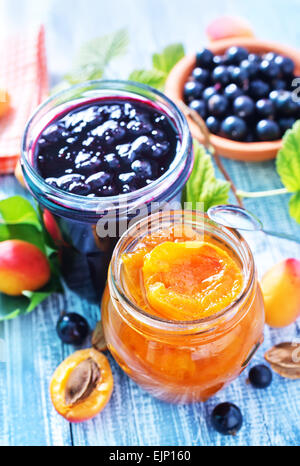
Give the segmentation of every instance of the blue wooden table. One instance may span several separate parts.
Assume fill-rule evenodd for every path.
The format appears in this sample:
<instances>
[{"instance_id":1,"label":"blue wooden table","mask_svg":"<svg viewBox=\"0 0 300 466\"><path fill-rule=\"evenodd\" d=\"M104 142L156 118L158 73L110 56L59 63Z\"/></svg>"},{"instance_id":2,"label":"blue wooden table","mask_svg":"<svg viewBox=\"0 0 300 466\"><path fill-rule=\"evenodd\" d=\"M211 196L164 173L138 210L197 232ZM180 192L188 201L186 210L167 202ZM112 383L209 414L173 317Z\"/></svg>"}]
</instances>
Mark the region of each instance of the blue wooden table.
<instances>
[{"instance_id":1,"label":"blue wooden table","mask_svg":"<svg viewBox=\"0 0 300 466\"><path fill-rule=\"evenodd\" d=\"M29 315L0 324L0 445L205 445L300 445L300 381L291 381L274 374L272 385L265 390L255 390L246 384L247 370L226 389L205 403L189 405L170 405L153 399L128 378L110 357L115 384L111 401L102 413L92 420L72 426L56 413L51 403L48 389L51 376L58 364L75 349L61 344L54 327L62 309L85 314L92 328L100 317L99 308L66 289L65 295L53 295ZM204 28L208 21L221 14L238 14L249 19L259 37L284 42L300 49L300 6L298 0L257 0L241 1L211 0L207 2L196 0L90 0L6 0L1 16L6 28L19 30L43 22L46 27L49 68L53 82L63 73L69 70L74 51L87 39L126 26L130 32L131 44L128 56L112 66L111 77L126 78L132 69L150 66L150 54L171 42L182 41L188 51L193 51L205 42ZM224 164L238 187L245 190L263 190L281 187L273 162L250 164L225 160ZM247 201L246 206L262 219L266 228L281 230L300 237L300 227L289 217L287 207L288 195L274 198ZM296 243L256 234L247 236L255 255L259 276L275 262L287 257L300 257L300 247ZM244 418L243 427L235 437L224 437L214 431L209 424L209 416L214 406L221 401L232 401L241 408ZM265 327L265 340L251 364L262 362L264 352L274 344L286 340L300 341L300 321L285 329L276 331ZM1 198L15 194L28 195L12 177L0 177ZM90 291L87 281L86 292L88 298Z\"/></svg>"}]
</instances>

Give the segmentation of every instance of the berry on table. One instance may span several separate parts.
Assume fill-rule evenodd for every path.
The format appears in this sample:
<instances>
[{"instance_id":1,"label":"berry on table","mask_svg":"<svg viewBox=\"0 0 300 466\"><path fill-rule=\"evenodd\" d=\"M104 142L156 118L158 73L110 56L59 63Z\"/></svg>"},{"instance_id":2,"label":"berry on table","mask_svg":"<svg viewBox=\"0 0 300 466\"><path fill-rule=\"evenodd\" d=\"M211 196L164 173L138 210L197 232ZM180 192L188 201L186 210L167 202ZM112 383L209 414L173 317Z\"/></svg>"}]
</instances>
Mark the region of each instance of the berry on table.
<instances>
[{"instance_id":1,"label":"berry on table","mask_svg":"<svg viewBox=\"0 0 300 466\"><path fill-rule=\"evenodd\" d=\"M63 342L67 344L79 345L83 343L89 332L89 327L86 319L82 316L76 313L72 312L73 313L66 313L62 314L58 320L56 328L58 335Z\"/></svg>"},{"instance_id":2,"label":"berry on table","mask_svg":"<svg viewBox=\"0 0 300 466\"><path fill-rule=\"evenodd\" d=\"M259 364L259 365L254 366L250 369L249 374L249 381L253 387L258 388L264 388L268 387L271 383L272 379L272 371L267 366L263 364Z\"/></svg>"},{"instance_id":3,"label":"berry on table","mask_svg":"<svg viewBox=\"0 0 300 466\"><path fill-rule=\"evenodd\" d=\"M213 410L211 416L211 421L213 426L215 430L222 434L227 435L235 435L240 429L242 425L243 419L240 409L232 403L228 402L224 402L217 405Z\"/></svg>"}]
</instances>

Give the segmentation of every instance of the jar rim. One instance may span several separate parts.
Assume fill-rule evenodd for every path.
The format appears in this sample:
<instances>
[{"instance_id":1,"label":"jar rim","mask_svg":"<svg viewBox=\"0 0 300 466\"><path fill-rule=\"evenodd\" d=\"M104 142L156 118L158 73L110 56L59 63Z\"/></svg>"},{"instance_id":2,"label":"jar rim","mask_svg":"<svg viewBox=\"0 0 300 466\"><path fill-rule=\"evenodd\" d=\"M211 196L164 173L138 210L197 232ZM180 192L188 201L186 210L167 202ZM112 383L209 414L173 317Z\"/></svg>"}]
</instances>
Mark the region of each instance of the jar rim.
<instances>
[{"instance_id":1,"label":"jar rim","mask_svg":"<svg viewBox=\"0 0 300 466\"><path fill-rule=\"evenodd\" d=\"M40 104L31 116L26 125L22 140L21 151L21 162L25 177L28 176L34 185L52 199L60 200L68 203L74 209L79 208L80 211L84 210L89 212L94 211L99 212L99 204L102 210L106 210L115 209L116 203L118 209L126 208L130 202L130 208L137 208L140 204L147 203L147 199L151 200L162 195L166 188L166 180L170 179L170 186L176 182L179 173L184 173L183 185L191 172L193 159L192 150L192 141L187 121L181 110L177 107L175 103L161 92L147 85L131 81L121 80L91 80L83 83L77 84L54 94ZM103 91L114 92L108 97L120 95L123 92L129 96L142 98L150 100L150 97L160 99L161 110L169 116L174 117L179 127L176 128L181 137L180 142L180 147L176 152L175 156L168 169L164 174L146 186L130 193L106 197L89 197L70 193L50 185L39 175L30 162L28 155L31 151L27 148L30 130L35 120L40 113L57 99L59 99L70 94L86 90L88 87L90 92ZM72 102L80 104L89 101L88 97L84 97L81 101L69 99L67 102L69 106ZM162 101L170 110L170 116L162 106ZM190 156L190 162L186 168L185 163L188 156Z\"/></svg>"},{"instance_id":2,"label":"jar rim","mask_svg":"<svg viewBox=\"0 0 300 466\"><path fill-rule=\"evenodd\" d=\"M233 317L241 306L240 305L247 297L253 286L255 275L255 268L254 259L250 248L248 244L241 234L235 229L223 226L211 220L206 213L200 212L193 210L178 210L170 212L159 212L151 215L137 222L128 229L120 238L114 250L108 274L108 281L121 304L126 306L126 311L146 324L158 327L161 329L169 330L199 328L199 326L203 326L210 330L210 326L217 323L219 319L226 316ZM161 221L162 217L167 216L170 218L170 214L179 218L183 218L186 216L199 218L214 229L214 233L218 236L217 232L221 232L223 236L228 238L228 246L230 240L234 240L235 244L244 255L243 271L244 279L243 288L233 302L217 313L195 320L187 320L183 321L166 319L160 317L149 313L134 303L127 295L123 289L120 281L117 276L118 268L118 261L122 253L121 248L127 237L131 235L136 230L140 229L148 223L157 221ZM201 331L205 331L204 327Z\"/></svg>"}]
</instances>

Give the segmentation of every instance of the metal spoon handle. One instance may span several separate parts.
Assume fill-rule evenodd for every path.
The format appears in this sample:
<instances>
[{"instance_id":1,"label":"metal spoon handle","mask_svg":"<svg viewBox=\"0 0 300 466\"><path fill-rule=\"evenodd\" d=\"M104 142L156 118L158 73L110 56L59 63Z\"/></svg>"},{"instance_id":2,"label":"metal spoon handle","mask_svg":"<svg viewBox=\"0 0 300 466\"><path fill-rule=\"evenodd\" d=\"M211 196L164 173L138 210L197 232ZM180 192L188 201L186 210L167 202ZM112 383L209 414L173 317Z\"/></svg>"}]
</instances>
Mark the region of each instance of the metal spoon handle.
<instances>
[{"instance_id":1,"label":"metal spoon handle","mask_svg":"<svg viewBox=\"0 0 300 466\"><path fill-rule=\"evenodd\" d=\"M295 242L299 244L300 244L300 239L288 234L275 232L273 231L263 229L262 231L268 235L276 237L283 239L287 239L287 240Z\"/></svg>"}]
</instances>

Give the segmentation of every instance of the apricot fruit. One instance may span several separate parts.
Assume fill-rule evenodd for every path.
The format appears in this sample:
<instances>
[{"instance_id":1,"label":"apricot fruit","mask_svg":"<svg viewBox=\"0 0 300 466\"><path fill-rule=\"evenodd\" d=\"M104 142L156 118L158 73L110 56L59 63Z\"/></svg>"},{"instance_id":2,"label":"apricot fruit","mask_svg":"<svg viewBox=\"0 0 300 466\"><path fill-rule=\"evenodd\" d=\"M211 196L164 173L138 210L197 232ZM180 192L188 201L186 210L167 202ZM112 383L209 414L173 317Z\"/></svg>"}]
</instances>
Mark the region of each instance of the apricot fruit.
<instances>
[{"instance_id":1,"label":"apricot fruit","mask_svg":"<svg viewBox=\"0 0 300 466\"><path fill-rule=\"evenodd\" d=\"M245 19L237 17L227 16L221 16L212 21L206 28L206 33L209 39L212 41L234 37L254 37L254 34L249 23Z\"/></svg>"},{"instance_id":2,"label":"apricot fruit","mask_svg":"<svg viewBox=\"0 0 300 466\"><path fill-rule=\"evenodd\" d=\"M123 254L122 259L124 270L124 275L128 293L134 300L137 305L149 311L149 307L145 301L145 295L143 287L142 267L143 267L145 255L151 251L157 245L167 241L174 242L181 242L195 240L200 240L201 235L188 226L179 224L168 229L160 230L145 236L136 246L134 252Z\"/></svg>"},{"instance_id":3,"label":"apricot fruit","mask_svg":"<svg viewBox=\"0 0 300 466\"><path fill-rule=\"evenodd\" d=\"M149 253L145 257L142 271L144 284L147 300L151 307L162 317L174 320L192 320L202 318L222 310L234 301L241 289L243 281L241 272L236 264L225 251L214 245L199 241L188 241L179 243L165 242L158 245Z\"/></svg>"},{"instance_id":4,"label":"apricot fruit","mask_svg":"<svg viewBox=\"0 0 300 466\"><path fill-rule=\"evenodd\" d=\"M263 277L261 281L261 286L263 294L265 307L266 319L266 323L272 327L284 327L289 325L295 321L300 315L300 261L297 259L289 258L273 266Z\"/></svg>"},{"instance_id":5,"label":"apricot fruit","mask_svg":"<svg viewBox=\"0 0 300 466\"><path fill-rule=\"evenodd\" d=\"M50 385L50 393L52 402L57 412L70 422L81 422L89 419L97 415L107 404L111 396L113 388L113 377L108 359L100 352L92 348L77 351L65 359L56 369L52 377Z\"/></svg>"},{"instance_id":6,"label":"apricot fruit","mask_svg":"<svg viewBox=\"0 0 300 466\"><path fill-rule=\"evenodd\" d=\"M49 263L46 257L39 248L32 244L22 240L7 240L0 243L0 291L8 295L16 296L21 295L24 290L33 291L40 289L48 282L51 274Z\"/></svg>"}]
</instances>

